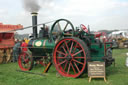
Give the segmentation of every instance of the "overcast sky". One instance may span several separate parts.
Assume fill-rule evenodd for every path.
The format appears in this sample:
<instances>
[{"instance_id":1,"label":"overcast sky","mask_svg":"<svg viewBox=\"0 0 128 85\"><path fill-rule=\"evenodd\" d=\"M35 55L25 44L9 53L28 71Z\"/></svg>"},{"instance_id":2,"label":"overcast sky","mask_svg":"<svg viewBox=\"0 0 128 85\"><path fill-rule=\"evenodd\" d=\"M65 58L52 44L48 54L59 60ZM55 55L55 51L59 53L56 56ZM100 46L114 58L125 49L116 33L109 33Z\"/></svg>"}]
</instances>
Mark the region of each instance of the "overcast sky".
<instances>
[{"instance_id":1,"label":"overcast sky","mask_svg":"<svg viewBox=\"0 0 128 85\"><path fill-rule=\"evenodd\" d=\"M87 26L89 24L91 28L91 30L101 30L106 29L110 30L115 29L127 29L128 27L128 0L35 0L38 1L40 6L41 6L40 10L37 12L39 13L38 18L38 23L42 23L44 22L53 20L61 18L65 18L71 21L74 25L74 26L78 26L81 24L83 24ZM29 12L24 9L23 0L0 0L0 22L4 23L5 24L21 24L24 26L30 26L31 24L31 17L30 12ZM28 31L28 30L24 32L24 33Z\"/></svg>"}]
</instances>

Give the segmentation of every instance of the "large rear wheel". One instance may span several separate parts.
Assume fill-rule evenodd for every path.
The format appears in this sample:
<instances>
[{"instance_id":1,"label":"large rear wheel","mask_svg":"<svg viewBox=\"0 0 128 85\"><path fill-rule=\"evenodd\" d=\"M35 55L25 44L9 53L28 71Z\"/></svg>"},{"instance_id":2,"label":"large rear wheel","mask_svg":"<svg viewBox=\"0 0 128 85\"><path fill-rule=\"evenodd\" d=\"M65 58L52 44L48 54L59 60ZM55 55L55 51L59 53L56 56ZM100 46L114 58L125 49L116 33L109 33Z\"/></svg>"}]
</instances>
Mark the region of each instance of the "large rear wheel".
<instances>
[{"instance_id":1,"label":"large rear wheel","mask_svg":"<svg viewBox=\"0 0 128 85\"><path fill-rule=\"evenodd\" d=\"M63 76L68 77L74 77L72 78L80 77L84 72L86 68L87 60L90 57L89 52L89 51L85 43L81 40L77 38L72 37L70 38L65 38L59 41L55 47L53 54L53 62L56 68L56 69L59 73L60 74Z\"/></svg>"}]
</instances>

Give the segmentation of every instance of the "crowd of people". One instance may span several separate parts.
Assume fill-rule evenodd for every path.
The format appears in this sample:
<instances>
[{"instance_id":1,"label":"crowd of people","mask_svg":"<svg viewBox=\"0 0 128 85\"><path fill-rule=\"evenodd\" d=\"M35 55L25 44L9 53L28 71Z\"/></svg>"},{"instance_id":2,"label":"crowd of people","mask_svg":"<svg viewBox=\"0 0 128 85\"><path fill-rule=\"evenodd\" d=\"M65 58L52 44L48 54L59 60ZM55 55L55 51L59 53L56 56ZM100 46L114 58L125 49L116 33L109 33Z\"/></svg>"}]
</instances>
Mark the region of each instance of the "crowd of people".
<instances>
[{"instance_id":1,"label":"crowd of people","mask_svg":"<svg viewBox=\"0 0 128 85\"><path fill-rule=\"evenodd\" d=\"M25 39L21 41L17 39L16 41L15 39L15 44L13 48L13 62L17 62L19 54L22 52L26 52L27 50L27 46L28 44L26 40L25 42Z\"/></svg>"}]
</instances>

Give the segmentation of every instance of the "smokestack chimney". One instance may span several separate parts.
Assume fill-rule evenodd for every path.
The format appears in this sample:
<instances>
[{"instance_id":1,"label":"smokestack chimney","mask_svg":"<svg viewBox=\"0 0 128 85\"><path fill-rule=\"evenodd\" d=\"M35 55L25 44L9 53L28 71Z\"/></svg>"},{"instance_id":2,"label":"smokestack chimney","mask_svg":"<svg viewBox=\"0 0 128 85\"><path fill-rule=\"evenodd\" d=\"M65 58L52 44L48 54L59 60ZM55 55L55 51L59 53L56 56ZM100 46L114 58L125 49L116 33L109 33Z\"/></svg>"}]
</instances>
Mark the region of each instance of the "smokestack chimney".
<instances>
[{"instance_id":1,"label":"smokestack chimney","mask_svg":"<svg viewBox=\"0 0 128 85\"><path fill-rule=\"evenodd\" d=\"M38 34L37 33L37 26L34 25L37 25L37 14L39 13L34 12L30 14L32 14L32 25L34 26L33 29L33 35L34 39L37 38Z\"/></svg>"}]
</instances>

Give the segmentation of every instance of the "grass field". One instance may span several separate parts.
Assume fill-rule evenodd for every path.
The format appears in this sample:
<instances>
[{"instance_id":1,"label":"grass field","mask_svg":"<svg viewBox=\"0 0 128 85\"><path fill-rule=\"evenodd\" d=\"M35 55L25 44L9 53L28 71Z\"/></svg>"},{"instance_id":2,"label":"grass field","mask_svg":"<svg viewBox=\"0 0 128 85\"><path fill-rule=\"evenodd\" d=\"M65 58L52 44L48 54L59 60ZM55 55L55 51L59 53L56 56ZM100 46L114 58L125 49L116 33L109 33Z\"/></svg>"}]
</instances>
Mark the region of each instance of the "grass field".
<instances>
[{"instance_id":1,"label":"grass field","mask_svg":"<svg viewBox=\"0 0 128 85\"><path fill-rule=\"evenodd\" d=\"M85 74L80 78L74 79L75 78L60 77L56 77L56 71L53 65L52 67L51 67L48 73L43 76L39 75L23 73L24 72L19 72L16 70L20 70L17 63L0 64L0 85L128 85L128 67L125 66L126 58L126 57L125 53L128 52L128 49L116 49L114 50L113 51L113 58L114 56L116 61L116 65L115 68L112 64L111 66L106 68L106 74L107 80L106 84L103 80L104 79L92 79L91 83L88 83L88 78L87 73ZM43 67L37 66L30 72L42 73L43 71Z\"/></svg>"}]
</instances>

